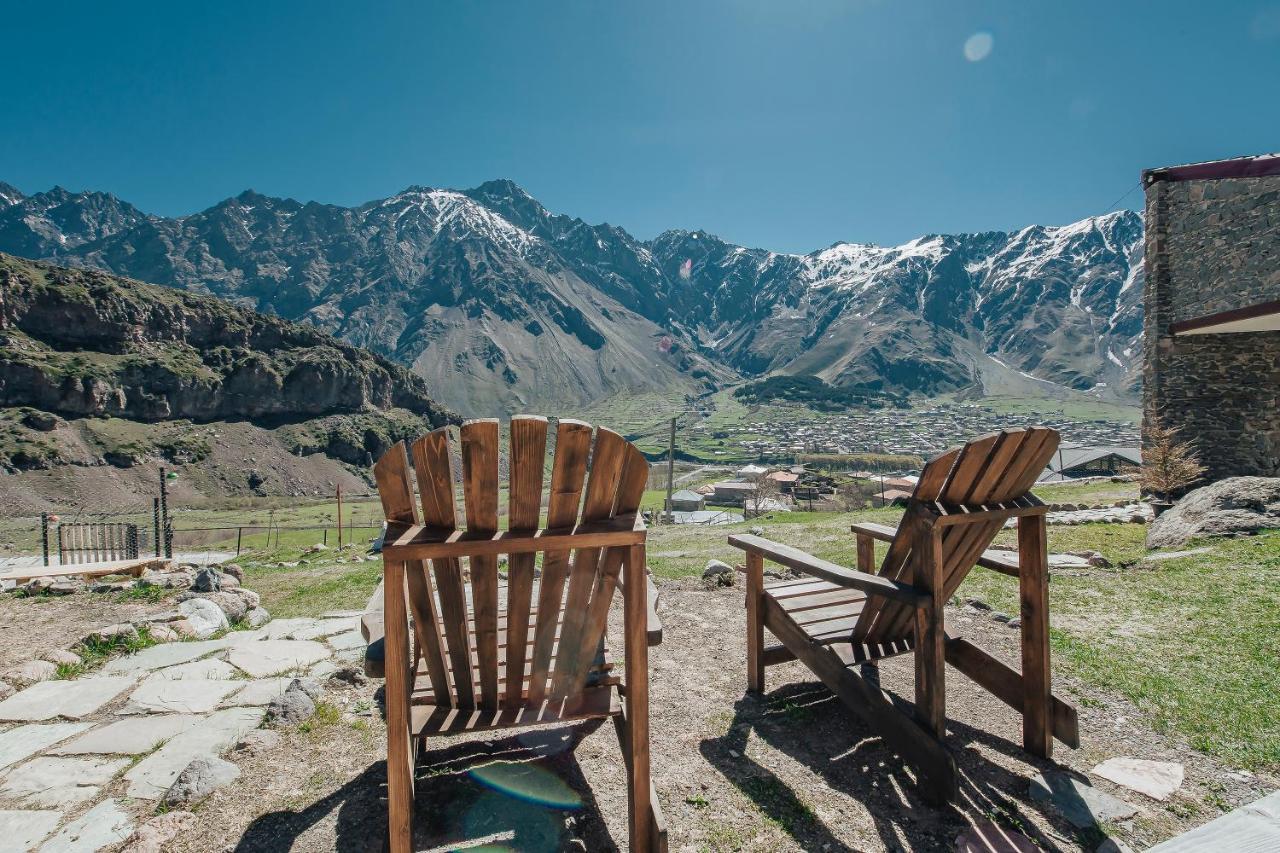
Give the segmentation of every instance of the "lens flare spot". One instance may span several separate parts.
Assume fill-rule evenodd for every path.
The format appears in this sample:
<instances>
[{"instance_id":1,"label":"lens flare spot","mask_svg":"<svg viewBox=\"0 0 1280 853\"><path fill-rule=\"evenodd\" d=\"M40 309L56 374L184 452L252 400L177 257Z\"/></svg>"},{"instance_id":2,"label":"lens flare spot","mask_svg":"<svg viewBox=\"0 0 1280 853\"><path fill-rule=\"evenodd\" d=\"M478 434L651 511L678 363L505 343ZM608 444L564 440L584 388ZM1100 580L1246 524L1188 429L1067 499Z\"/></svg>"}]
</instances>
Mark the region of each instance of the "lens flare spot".
<instances>
[{"instance_id":1,"label":"lens flare spot","mask_svg":"<svg viewBox=\"0 0 1280 853\"><path fill-rule=\"evenodd\" d=\"M692 259L685 259L679 269L679 274L681 278L686 280L690 279L692 270Z\"/></svg>"},{"instance_id":2,"label":"lens flare spot","mask_svg":"<svg viewBox=\"0 0 1280 853\"><path fill-rule=\"evenodd\" d=\"M582 803L580 796L558 777L543 768L528 762L496 762L470 770L470 775L480 783L493 790L522 801L564 810L580 809Z\"/></svg>"},{"instance_id":3,"label":"lens flare spot","mask_svg":"<svg viewBox=\"0 0 1280 853\"><path fill-rule=\"evenodd\" d=\"M994 45L994 39L991 33L984 31L974 32L965 42L963 50L965 58L971 62L979 62L989 57Z\"/></svg>"}]
</instances>

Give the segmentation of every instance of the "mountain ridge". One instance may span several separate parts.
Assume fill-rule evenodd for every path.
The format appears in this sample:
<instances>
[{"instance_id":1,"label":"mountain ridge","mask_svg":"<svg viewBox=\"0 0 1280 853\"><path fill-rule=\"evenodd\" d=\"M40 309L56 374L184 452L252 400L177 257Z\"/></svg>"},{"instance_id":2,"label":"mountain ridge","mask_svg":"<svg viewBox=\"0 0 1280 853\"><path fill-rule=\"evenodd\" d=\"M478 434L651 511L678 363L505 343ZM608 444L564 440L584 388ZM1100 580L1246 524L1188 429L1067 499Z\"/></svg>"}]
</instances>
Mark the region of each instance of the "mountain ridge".
<instances>
[{"instance_id":1,"label":"mountain ridge","mask_svg":"<svg viewBox=\"0 0 1280 853\"><path fill-rule=\"evenodd\" d=\"M493 414L518 408L580 405L618 394L657 389L694 397L741 378L774 373L814 374L835 385L930 394L946 391L1087 393L1112 399L1132 399L1140 366L1142 220L1130 211L1113 212L1062 226L1027 226L1016 231L924 235L895 247L841 241L803 255L739 246L701 230L670 229L645 242L619 227L550 211L513 181L499 178L462 191L412 185L398 194L351 207L275 198L249 190L184 218L151 217L109 194L53 192L27 196L0 188L0 250L81 265L226 298L238 304L311 324L412 367L444 402L469 414Z\"/></svg>"}]
</instances>

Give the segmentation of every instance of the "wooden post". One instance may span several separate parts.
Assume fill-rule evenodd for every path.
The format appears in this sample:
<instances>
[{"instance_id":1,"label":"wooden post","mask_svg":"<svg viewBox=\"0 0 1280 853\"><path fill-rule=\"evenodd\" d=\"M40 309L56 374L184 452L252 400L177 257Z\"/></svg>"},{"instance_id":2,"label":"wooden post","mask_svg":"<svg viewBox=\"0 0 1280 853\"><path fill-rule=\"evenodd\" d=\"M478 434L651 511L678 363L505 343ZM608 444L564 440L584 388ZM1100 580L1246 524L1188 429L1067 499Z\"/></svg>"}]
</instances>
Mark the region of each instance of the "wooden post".
<instances>
[{"instance_id":1,"label":"wooden post","mask_svg":"<svg viewBox=\"0 0 1280 853\"><path fill-rule=\"evenodd\" d=\"M43 566L50 566L49 531L49 520L47 512L41 512L41 533L43 560Z\"/></svg>"},{"instance_id":2,"label":"wooden post","mask_svg":"<svg viewBox=\"0 0 1280 853\"><path fill-rule=\"evenodd\" d=\"M945 736L945 688L944 579L941 539L941 530L923 519L917 519L914 523L912 559L915 563L915 584L929 592L932 598L929 604L915 611L916 655L916 709L918 720L931 734L940 739Z\"/></svg>"},{"instance_id":3,"label":"wooden post","mask_svg":"<svg viewBox=\"0 0 1280 853\"><path fill-rule=\"evenodd\" d=\"M648 853L652 848L650 840L650 800L651 788L650 765L647 613L646 547L642 544L629 547L625 565L624 612L626 700L626 724L630 749L629 776L630 809L629 818L629 849L634 853Z\"/></svg>"},{"instance_id":4,"label":"wooden post","mask_svg":"<svg viewBox=\"0 0 1280 853\"><path fill-rule=\"evenodd\" d=\"M168 512L167 499L167 490L166 469L162 466L160 470L160 490L159 503L161 527L163 532L164 541L163 543L164 555L167 559L172 557L172 544L171 525Z\"/></svg>"},{"instance_id":5,"label":"wooden post","mask_svg":"<svg viewBox=\"0 0 1280 853\"><path fill-rule=\"evenodd\" d=\"M414 753L410 728L410 669L406 598L405 563L398 561L384 561L384 613L385 697L387 733L388 825L390 853L411 853L414 791Z\"/></svg>"},{"instance_id":6,"label":"wooden post","mask_svg":"<svg viewBox=\"0 0 1280 853\"><path fill-rule=\"evenodd\" d=\"M875 550L874 541L871 536L860 533L856 535L857 551L857 566L859 571L871 574L875 574Z\"/></svg>"},{"instance_id":7,"label":"wooden post","mask_svg":"<svg viewBox=\"0 0 1280 853\"><path fill-rule=\"evenodd\" d=\"M763 693L765 689L765 666L763 660L763 556L749 550L746 554L747 577L746 590L747 631L747 685L750 692Z\"/></svg>"},{"instance_id":8,"label":"wooden post","mask_svg":"<svg viewBox=\"0 0 1280 853\"><path fill-rule=\"evenodd\" d=\"M336 488L337 508L337 545L340 550L343 546L342 511L342 491L341 486L339 483Z\"/></svg>"},{"instance_id":9,"label":"wooden post","mask_svg":"<svg viewBox=\"0 0 1280 853\"><path fill-rule=\"evenodd\" d=\"M1052 753L1052 724L1050 710L1051 686L1049 636L1047 551L1046 520L1044 515L1023 516L1018 519L1018 545L1020 581L1023 689L1023 729L1024 749L1042 758L1050 758Z\"/></svg>"},{"instance_id":10,"label":"wooden post","mask_svg":"<svg viewBox=\"0 0 1280 853\"><path fill-rule=\"evenodd\" d=\"M154 554L157 558L161 556L161 538L160 515L160 502L158 497L153 499L153 534Z\"/></svg>"}]
</instances>

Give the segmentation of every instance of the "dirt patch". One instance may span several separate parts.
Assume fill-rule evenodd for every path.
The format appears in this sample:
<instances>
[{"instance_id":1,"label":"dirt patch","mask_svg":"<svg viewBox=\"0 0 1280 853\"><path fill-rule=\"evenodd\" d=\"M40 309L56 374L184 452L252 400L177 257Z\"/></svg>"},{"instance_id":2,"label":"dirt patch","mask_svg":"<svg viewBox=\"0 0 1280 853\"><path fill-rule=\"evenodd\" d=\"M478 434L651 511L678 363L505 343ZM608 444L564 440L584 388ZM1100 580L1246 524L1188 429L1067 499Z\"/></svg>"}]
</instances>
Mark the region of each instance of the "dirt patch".
<instances>
[{"instance_id":1,"label":"dirt patch","mask_svg":"<svg viewBox=\"0 0 1280 853\"><path fill-rule=\"evenodd\" d=\"M94 629L117 623L138 621L151 614L174 609L173 603L130 600L122 600L117 593L82 592L65 596L40 595L28 597L10 593L0 595L0 670L30 660L48 649L67 649L76 644Z\"/></svg>"},{"instance_id":2,"label":"dirt patch","mask_svg":"<svg viewBox=\"0 0 1280 853\"><path fill-rule=\"evenodd\" d=\"M1277 780L1235 772L1170 735L1153 732L1142 713L1126 702L1059 675L1054 690L1080 708L1081 750L1055 745L1055 762L1033 759L1021 750L1021 717L953 670L948 670L949 743L961 771L961 800L944 811L924 806L895 756L797 662L769 669L767 695L746 696L742 588L706 590L695 580L662 583L665 642L651 651L653 774L669 828L671 850L947 850L966 827L983 818L1023 831L1046 851L1094 850L1102 836L1096 831L1081 833L1028 796L1028 780L1039 770L1057 767L1083 774L1105 758L1123 755L1184 763L1187 781L1168 803L1160 803L1093 778L1093 783L1139 807L1139 816L1110 830L1138 849L1205 822L1276 787ZM611 724L579 728L504 732L431 742L417 782L417 850L448 849L485 843L526 850L615 849L626 845L626 795L622 759ZM251 759L231 753L244 772L237 784L216 794L199 809L199 827L173 848L178 851L378 851L385 833L385 735L372 686L331 690L325 699L339 710L327 725L289 732L278 749ZM1018 632L984 615L949 610L949 630L975 639L1003 659L1016 663ZM911 698L911 660L902 657L882 665L884 687ZM612 634L620 634L620 613L614 612Z\"/></svg>"}]
</instances>

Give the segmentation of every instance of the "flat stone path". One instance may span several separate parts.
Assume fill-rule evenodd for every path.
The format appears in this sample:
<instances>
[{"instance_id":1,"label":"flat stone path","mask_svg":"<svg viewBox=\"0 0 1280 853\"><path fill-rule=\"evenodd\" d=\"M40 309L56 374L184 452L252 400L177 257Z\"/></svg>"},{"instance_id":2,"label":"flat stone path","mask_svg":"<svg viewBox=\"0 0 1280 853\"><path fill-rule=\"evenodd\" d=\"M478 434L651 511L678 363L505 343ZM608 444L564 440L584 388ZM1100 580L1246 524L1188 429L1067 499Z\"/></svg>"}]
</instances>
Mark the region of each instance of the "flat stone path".
<instances>
[{"instance_id":1,"label":"flat stone path","mask_svg":"<svg viewBox=\"0 0 1280 853\"><path fill-rule=\"evenodd\" d=\"M266 706L299 676L323 677L337 668L334 661L352 657L363 645L355 615L329 614L317 619L279 619L255 630L231 632L220 638L158 645L111 661L97 673L76 679L39 682L0 702L0 849L46 853L93 853L119 844L136 829L135 815L147 815L183 770L196 758L221 756L265 720Z\"/></svg>"}]
</instances>

